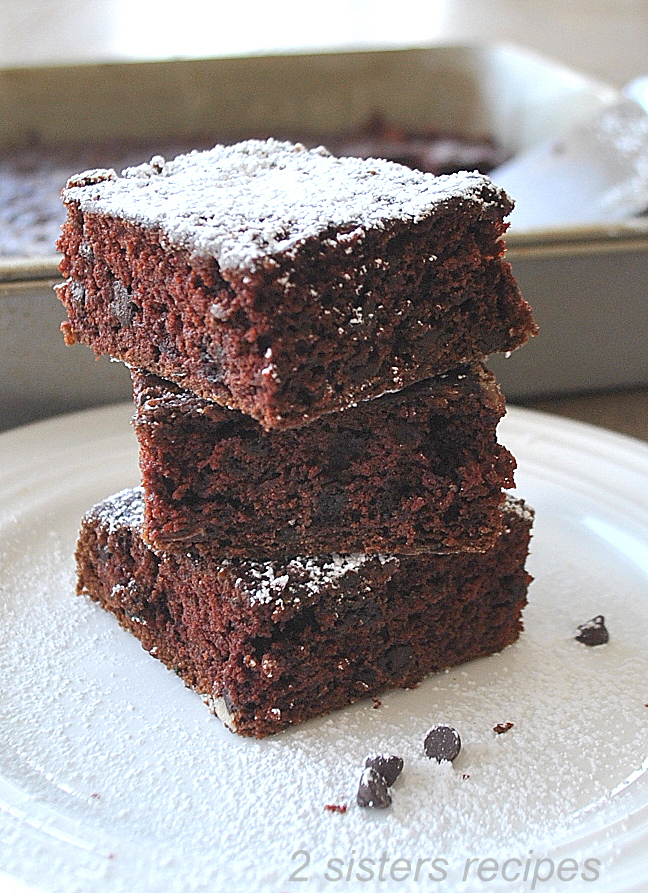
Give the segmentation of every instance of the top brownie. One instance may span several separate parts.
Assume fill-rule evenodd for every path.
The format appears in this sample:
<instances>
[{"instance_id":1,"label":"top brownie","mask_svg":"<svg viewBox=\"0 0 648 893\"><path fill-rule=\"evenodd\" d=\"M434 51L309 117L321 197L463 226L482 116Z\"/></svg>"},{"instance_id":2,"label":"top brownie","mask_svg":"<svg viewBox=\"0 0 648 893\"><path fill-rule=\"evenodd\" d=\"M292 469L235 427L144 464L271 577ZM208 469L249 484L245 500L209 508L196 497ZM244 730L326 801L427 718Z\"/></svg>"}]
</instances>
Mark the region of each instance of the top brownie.
<instances>
[{"instance_id":1,"label":"top brownie","mask_svg":"<svg viewBox=\"0 0 648 893\"><path fill-rule=\"evenodd\" d=\"M308 150L298 144L252 140L166 160L160 157L118 175L112 170L92 170L70 180L62 196L69 212L59 243L66 282L58 291L70 317L63 327L68 344L76 341L178 383L201 396L252 415L266 428L296 427L327 413L446 371L470 359L519 347L536 330L531 311L519 294L500 240L513 202L483 174L465 172L436 178L388 161L333 157L324 149Z\"/></svg>"}]
</instances>

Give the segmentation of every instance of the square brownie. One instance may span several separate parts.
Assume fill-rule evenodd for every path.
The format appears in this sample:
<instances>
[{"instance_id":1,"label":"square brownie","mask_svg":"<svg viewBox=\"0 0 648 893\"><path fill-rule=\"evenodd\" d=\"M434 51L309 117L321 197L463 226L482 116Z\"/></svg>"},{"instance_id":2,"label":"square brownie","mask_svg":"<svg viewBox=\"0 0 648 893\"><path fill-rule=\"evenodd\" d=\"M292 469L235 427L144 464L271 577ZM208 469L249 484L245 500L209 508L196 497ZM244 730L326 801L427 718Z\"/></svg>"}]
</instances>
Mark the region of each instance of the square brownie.
<instances>
[{"instance_id":1,"label":"square brownie","mask_svg":"<svg viewBox=\"0 0 648 893\"><path fill-rule=\"evenodd\" d=\"M496 429L506 405L492 374L476 363L345 410L325 415L303 428L265 431L252 417L204 399L149 373L133 370L135 411L134 424L140 447L140 464L145 496L144 538L156 548L183 551L188 543L201 543L215 559L237 556L276 557L351 552L483 551L493 545L502 530L503 488L513 487L514 457L497 442Z\"/></svg>"},{"instance_id":2,"label":"square brownie","mask_svg":"<svg viewBox=\"0 0 648 893\"><path fill-rule=\"evenodd\" d=\"M494 547L485 553L408 556L351 554L263 562L245 558L215 561L192 549L183 554L153 551L142 539L143 500L140 488L121 492L91 509L83 520L76 553L79 593L88 595L117 617L120 624L137 636L144 648L178 673L231 729L242 735L261 737L391 687L417 685L428 673L501 650L518 638L530 578L525 569L533 513L519 501L508 500L503 510L505 529Z\"/></svg>"},{"instance_id":3,"label":"square brownie","mask_svg":"<svg viewBox=\"0 0 648 893\"><path fill-rule=\"evenodd\" d=\"M529 306L522 299L504 255L503 235L513 202L486 177L476 172L434 177L385 160L334 157L325 150L272 140L252 140L166 160L159 156L118 176L113 170L92 170L71 179L62 194L69 213L59 243L66 282L57 290L69 317L63 328L67 343L82 342L96 350L175 382L201 396L251 415L267 429L301 426L322 415L412 384L497 351L512 351L537 331Z\"/></svg>"}]
</instances>

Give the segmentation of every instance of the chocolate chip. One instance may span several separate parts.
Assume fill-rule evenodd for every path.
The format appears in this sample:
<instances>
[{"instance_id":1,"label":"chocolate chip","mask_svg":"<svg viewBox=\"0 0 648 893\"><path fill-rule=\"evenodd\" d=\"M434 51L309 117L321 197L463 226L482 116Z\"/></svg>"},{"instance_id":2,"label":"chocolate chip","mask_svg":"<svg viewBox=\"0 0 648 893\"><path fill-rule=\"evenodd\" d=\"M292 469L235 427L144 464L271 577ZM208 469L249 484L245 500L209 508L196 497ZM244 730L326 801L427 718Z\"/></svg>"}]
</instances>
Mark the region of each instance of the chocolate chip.
<instances>
[{"instance_id":1,"label":"chocolate chip","mask_svg":"<svg viewBox=\"0 0 648 893\"><path fill-rule=\"evenodd\" d=\"M157 174L161 174L165 166L166 162L164 157L160 155L156 155L151 158L150 164L152 171Z\"/></svg>"},{"instance_id":2,"label":"chocolate chip","mask_svg":"<svg viewBox=\"0 0 648 893\"><path fill-rule=\"evenodd\" d=\"M575 637L576 640L588 646L595 646L607 643L609 640L609 634L605 625L603 615L597 615L597 616L578 627L578 633Z\"/></svg>"},{"instance_id":3,"label":"chocolate chip","mask_svg":"<svg viewBox=\"0 0 648 893\"><path fill-rule=\"evenodd\" d=\"M411 448L416 448L423 442L423 435L416 425L402 421L402 422L397 421L392 424L390 431L391 435L400 445Z\"/></svg>"},{"instance_id":4,"label":"chocolate chip","mask_svg":"<svg viewBox=\"0 0 648 893\"><path fill-rule=\"evenodd\" d=\"M360 691L366 692L371 690L375 690L378 684L377 676L373 668L364 666L355 671L356 680L354 684L356 688Z\"/></svg>"},{"instance_id":5,"label":"chocolate chip","mask_svg":"<svg viewBox=\"0 0 648 893\"><path fill-rule=\"evenodd\" d=\"M132 324L137 311L137 307L131 299L131 294L128 288L119 280L115 279L112 284L112 291L113 295L110 304L110 309L113 316L120 324L123 328L129 328Z\"/></svg>"},{"instance_id":6,"label":"chocolate chip","mask_svg":"<svg viewBox=\"0 0 648 893\"><path fill-rule=\"evenodd\" d=\"M235 714L236 708L227 689L223 689L222 695L227 711L231 714Z\"/></svg>"},{"instance_id":7,"label":"chocolate chip","mask_svg":"<svg viewBox=\"0 0 648 893\"><path fill-rule=\"evenodd\" d=\"M497 734L503 734L510 730L515 724L511 722L505 722L503 723L498 723L493 727L493 731Z\"/></svg>"},{"instance_id":8,"label":"chocolate chip","mask_svg":"<svg viewBox=\"0 0 648 893\"><path fill-rule=\"evenodd\" d=\"M96 552L98 560L103 563L107 562L111 558L113 553L110 549L107 544L99 544L96 548Z\"/></svg>"},{"instance_id":9,"label":"chocolate chip","mask_svg":"<svg viewBox=\"0 0 648 893\"><path fill-rule=\"evenodd\" d=\"M344 603L346 610L340 616L337 622L337 628L341 631L364 629L365 633L372 628L382 627L385 621L380 606L367 593L357 593L358 585L357 581L350 580L348 588L344 587ZM374 673L371 681L375 679ZM362 676L362 673L356 674Z\"/></svg>"},{"instance_id":10,"label":"chocolate chip","mask_svg":"<svg viewBox=\"0 0 648 893\"><path fill-rule=\"evenodd\" d=\"M216 383L222 382L224 377L223 364L225 355L223 350L216 344L212 342L202 347L200 353L205 375L211 383Z\"/></svg>"},{"instance_id":11,"label":"chocolate chip","mask_svg":"<svg viewBox=\"0 0 648 893\"><path fill-rule=\"evenodd\" d=\"M332 484L324 488L319 495L315 512L317 519L327 522L332 522L338 520L346 504L348 497L344 489Z\"/></svg>"},{"instance_id":12,"label":"chocolate chip","mask_svg":"<svg viewBox=\"0 0 648 893\"><path fill-rule=\"evenodd\" d=\"M437 725L429 730L424 741L424 750L426 755L431 759L435 759L439 762L448 761L452 762L460 752L461 746L461 740L459 734L454 728L443 725Z\"/></svg>"},{"instance_id":13,"label":"chocolate chip","mask_svg":"<svg viewBox=\"0 0 648 893\"><path fill-rule=\"evenodd\" d=\"M94 252L91 244L87 242L82 242L79 246L79 256L91 264L95 261Z\"/></svg>"},{"instance_id":14,"label":"chocolate chip","mask_svg":"<svg viewBox=\"0 0 648 893\"><path fill-rule=\"evenodd\" d=\"M390 806L392 801L385 778L372 767L368 767L363 770L360 781L357 794L357 802L359 807L369 807L382 809Z\"/></svg>"},{"instance_id":15,"label":"chocolate chip","mask_svg":"<svg viewBox=\"0 0 648 893\"><path fill-rule=\"evenodd\" d=\"M346 469L366 452L366 448L360 435L354 432L343 430L333 434L330 441L328 448L329 453L328 458L329 462L328 469L333 473L338 473Z\"/></svg>"},{"instance_id":16,"label":"chocolate chip","mask_svg":"<svg viewBox=\"0 0 648 893\"><path fill-rule=\"evenodd\" d=\"M401 773L404 765L403 759L394 755L389 756L381 754L366 757L365 768L372 768L382 776L388 787L391 787Z\"/></svg>"},{"instance_id":17,"label":"chocolate chip","mask_svg":"<svg viewBox=\"0 0 648 893\"><path fill-rule=\"evenodd\" d=\"M86 294L83 285L75 280L70 280L69 285L69 290L70 302L74 310L78 312L83 310L85 306Z\"/></svg>"},{"instance_id":18,"label":"chocolate chip","mask_svg":"<svg viewBox=\"0 0 648 893\"><path fill-rule=\"evenodd\" d=\"M414 658L414 652L411 646L407 645L398 645L390 647L382 659L381 664L385 672L390 676L400 676L405 674Z\"/></svg>"}]
</instances>

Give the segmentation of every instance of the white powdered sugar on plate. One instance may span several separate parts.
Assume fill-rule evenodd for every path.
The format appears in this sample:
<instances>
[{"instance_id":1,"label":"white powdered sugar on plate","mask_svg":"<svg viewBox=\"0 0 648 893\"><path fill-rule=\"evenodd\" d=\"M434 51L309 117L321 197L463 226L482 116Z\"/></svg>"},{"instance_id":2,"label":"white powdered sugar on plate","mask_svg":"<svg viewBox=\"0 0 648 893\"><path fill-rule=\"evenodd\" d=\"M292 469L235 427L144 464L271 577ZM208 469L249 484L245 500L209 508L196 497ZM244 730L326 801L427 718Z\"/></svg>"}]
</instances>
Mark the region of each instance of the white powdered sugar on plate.
<instances>
[{"instance_id":1,"label":"white powdered sugar on plate","mask_svg":"<svg viewBox=\"0 0 648 893\"><path fill-rule=\"evenodd\" d=\"M587 890L616 893L646 881L645 854L648 837L648 670L647 633L648 448L569 423L513 409L502 426L501 438L519 459L518 492L537 510L529 569L534 576L522 639L503 653L432 677L414 690L391 692L261 741L237 738L176 677L150 656L99 607L75 595L73 550L80 517L94 502L137 481L137 451L128 424L132 406L81 414L1 436L4 463L0 473L0 673L0 871L50 893L112 893L238 891L261 893L342 890L472 891ZM391 790L393 803L387 810L360 809L354 799L366 755L378 752L401 755L406 765ZM461 733L462 751L451 766L427 759L422 749L426 731L437 722L451 725ZM601 612L611 635L608 645L588 649L573 639L576 626ZM578 876L571 886L555 878L565 859L576 863ZM519 864L518 883L502 878L502 867L512 876ZM493 730L501 723L514 724L502 735ZM599 875L591 885L580 876ZM540 881L552 868L553 881Z\"/></svg>"},{"instance_id":2,"label":"white powdered sugar on plate","mask_svg":"<svg viewBox=\"0 0 648 893\"><path fill-rule=\"evenodd\" d=\"M262 259L297 250L304 241L337 231L335 237L343 247L369 230L395 220L419 221L435 213L449 198L483 206L509 200L488 178L474 171L436 177L382 159L336 158L322 148L316 149L270 139L266 141L252 140L183 155L169 161L157 156L145 164L126 169L120 178L113 170L88 171L71 179L63 194L64 202L78 202L84 212L120 217L148 228L160 228L170 243L218 260L221 270L254 270Z\"/></svg>"}]
</instances>

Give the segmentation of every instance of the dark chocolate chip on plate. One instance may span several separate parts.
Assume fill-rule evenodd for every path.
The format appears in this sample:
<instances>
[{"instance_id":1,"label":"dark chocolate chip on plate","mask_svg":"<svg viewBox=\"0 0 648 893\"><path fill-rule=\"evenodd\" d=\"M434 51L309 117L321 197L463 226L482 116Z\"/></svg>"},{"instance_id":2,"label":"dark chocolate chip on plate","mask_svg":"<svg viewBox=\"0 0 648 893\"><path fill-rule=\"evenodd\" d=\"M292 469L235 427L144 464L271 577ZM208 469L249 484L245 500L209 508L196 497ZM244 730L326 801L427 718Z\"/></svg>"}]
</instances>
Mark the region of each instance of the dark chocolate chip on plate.
<instances>
[{"instance_id":1,"label":"dark chocolate chip on plate","mask_svg":"<svg viewBox=\"0 0 648 893\"><path fill-rule=\"evenodd\" d=\"M391 805L392 799L388 789L388 786L383 776L370 766L363 770L360 781L357 794L357 802L360 807L386 808Z\"/></svg>"},{"instance_id":2,"label":"dark chocolate chip on plate","mask_svg":"<svg viewBox=\"0 0 648 893\"><path fill-rule=\"evenodd\" d=\"M604 621L604 616L598 615L578 627L578 632L574 639L588 646L595 646L607 643L609 640L609 634Z\"/></svg>"},{"instance_id":3,"label":"dark chocolate chip on plate","mask_svg":"<svg viewBox=\"0 0 648 893\"><path fill-rule=\"evenodd\" d=\"M453 761L459 753L461 748L461 740L458 732L452 727L444 725L436 725L429 730L424 741L424 750L426 755L431 759L435 759L440 763L444 761Z\"/></svg>"},{"instance_id":4,"label":"dark chocolate chip on plate","mask_svg":"<svg viewBox=\"0 0 648 893\"><path fill-rule=\"evenodd\" d=\"M401 773L404 765L403 759L397 756L393 755L376 754L376 755L366 757L365 768L372 768L383 777L388 787L391 787Z\"/></svg>"}]
</instances>

